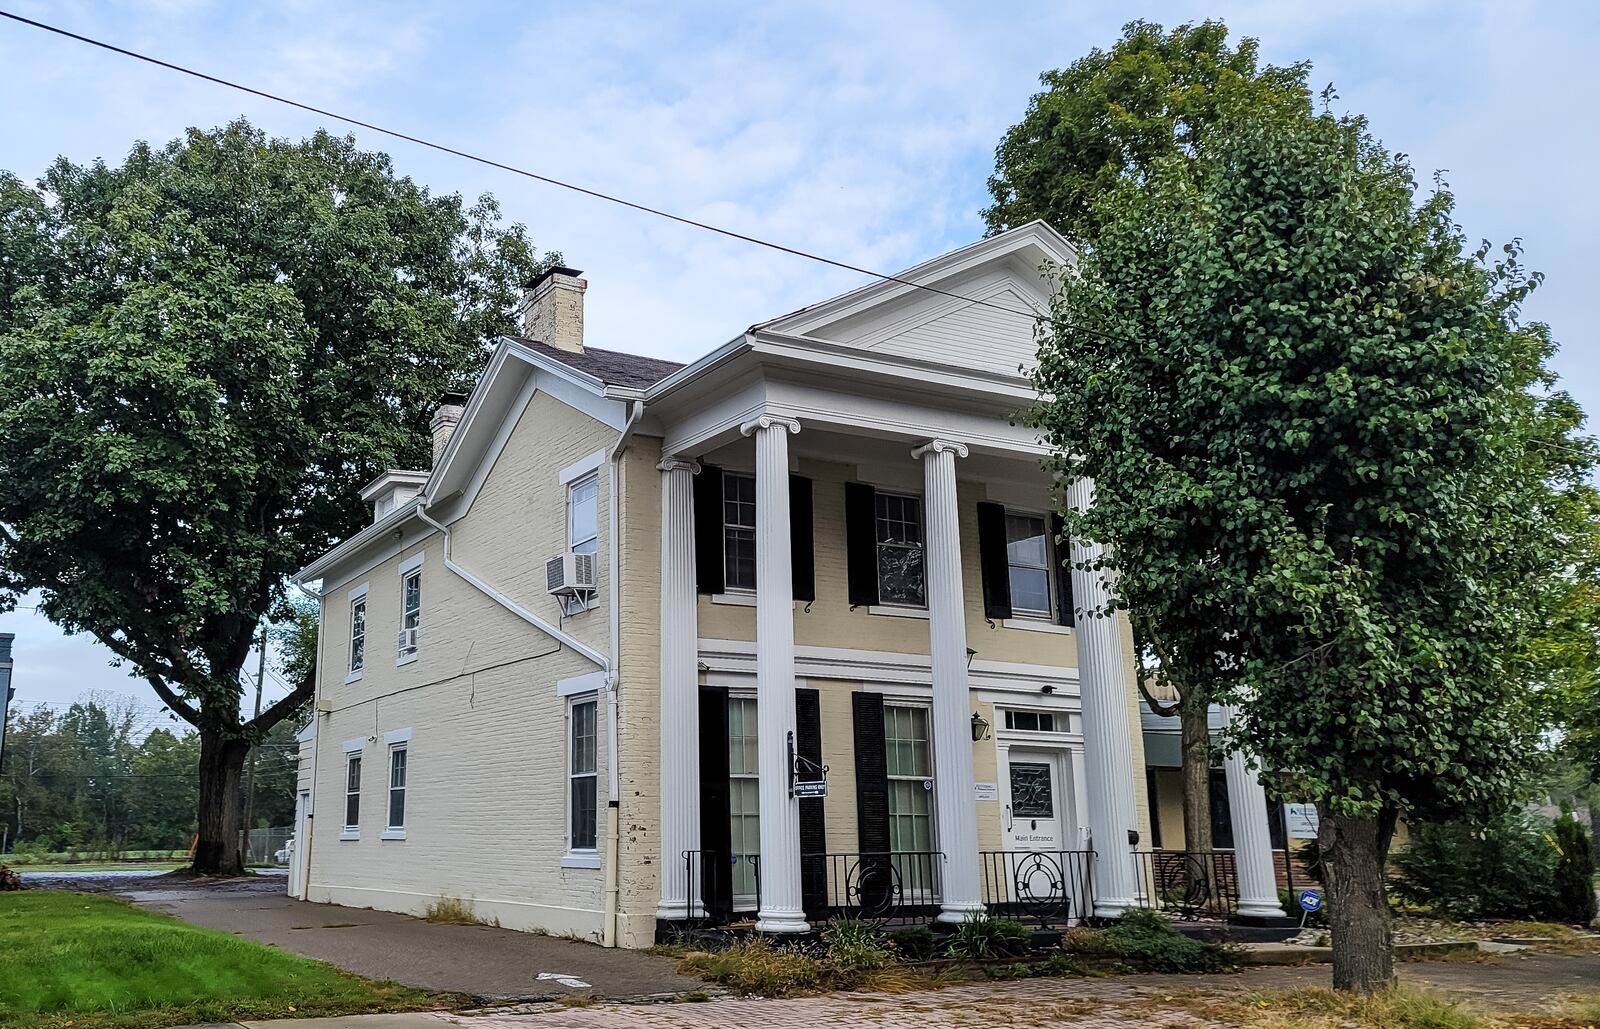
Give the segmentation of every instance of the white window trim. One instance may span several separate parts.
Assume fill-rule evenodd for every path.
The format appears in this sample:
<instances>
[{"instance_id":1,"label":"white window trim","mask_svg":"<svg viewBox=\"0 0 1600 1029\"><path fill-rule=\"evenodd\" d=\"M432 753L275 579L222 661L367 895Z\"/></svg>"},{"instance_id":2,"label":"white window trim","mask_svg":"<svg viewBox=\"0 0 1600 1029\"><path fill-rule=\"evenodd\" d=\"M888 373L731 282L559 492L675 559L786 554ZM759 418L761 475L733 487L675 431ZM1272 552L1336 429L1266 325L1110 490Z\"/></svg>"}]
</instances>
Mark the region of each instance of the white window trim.
<instances>
[{"instance_id":1,"label":"white window trim","mask_svg":"<svg viewBox=\"0 0 1600 1029\"><path fill-rule=\"evenodd\" d=\"M1021 616L1000 621L1001 626L1007 629L1058 634L1072 634L1074 626L1061 625L1052 621L1045 621L1042 616L1034 617Z\"/></svg>"},{"instance_id":2,"label":"white window trim","mask_svg":"<svg viewBox=\"0 0 1600 1029\"><path fill-rule=\"evenodd\" d=\"M599 867L599 855L598 851L600 820L598 800L599 773L600 707L597 692L585 691L567 694L564 722L564 759L563 784L564 836L566 851L560 862L561 867L580 868ZM573 742L573 708L586 702L595 704L595 721L596 769L592 775L596 788L595 836L597 845L592 848L575 848L571 845L573 836L572 822Z\"/></svg>"},{"instance_id":3,"label":"white window trim","mask_svg":"<svg viewBox=\"0 0 1600 1029\"><path fill-rule=\"evenodd\" d=\"M930 846L927 852L937 854L940 848L940 838L937 811L937 777L938 757L934 735L932 703L919 698L902 698L885 695L884 706L920 710L924 713L928 736L929 775L923 781L935 783L935 788L929 791L929 832ZM925 900L932 896L931 882L929 888L919 889L912 888L905 891L907 895ZM913 777L889 777L890 782ZM922 853L912 851L900 853ZM890 850L894 853L891 841Z\"/></svg>"},{"instance_id":4,"label":"white window trim","mask_svg":"<svg viewBox=\"0 0 1600 1029\"><path fill-rule=\"evenodd\" d=\"M363 779L365 775L364 749L367 741L364 737L345 741L342 748L345 758L343 771L345 784L341 792L343 797L342 811L348 816L349 780L349 765L351 756L359 756L362 760ZM353 826L346 824L341 826L339 841L352 841L360 839L359 824ZM358 798L363 790L357 790Z\"/></svg>"},{"instance_id":5,"label":"white window trim","mask_svg":"<svg viewBox=\"0 0 1600 1029\"><path fill-rule=\"evenodd\" d=\"M888 604L881 604L868 606L868 614L875 615L909 618L930 619L930 611L925 607L916 607L904 605Z\"/></svg>"},{"instance_id":6,"label":"white window trim","mask_svg":"<svg viewBox=\"0 0 1600 1029\"><path fill-rule=\"evenodd\" d=\"M1044 612L1014 610L1013 618L1002 620L1004 627L1028 630L1066 632L1072 627L1059 624L1058 600L1060 588L1058 579L1063 570L1056 560L1058 556L1050 528L1051 523L1049 514L1024 507L1002 504L1004 515L1039 519L1043 521L1046 552L1044 569L1046 577L1047 603L1049 610ZM1007 584L1009 593L1010 587L1011 562L1007 556Z\"/></svg>"},{"instance_id":7,"label":"white window trim","mask_svg":"<svg viewBox=\"0 0 1600 1029\"><path fill-rule=\"evenodd\" d=\"M422 567L425 560L426 550L418 552L400 563L398 567L398 573L402 578L408 573Z\"/></svg>"},{"instance_id":8,"label":"white window trim","mask_svg":"<svg viewBox=\"0 0 1600 1029\"><path fill-rule=\"evenodd\" d=\"M406 802L409 809L409 789L410 775L409 746L412 730L408 727L385 732L386 758L385 820L387 824L392 803L393 781L393 755L396 750L407 750L407 785L403 788L407 794ZM405 840L407 836L406 826L386 824L380 835L380 840Z\"/></svg>"},{"instance_id":9,"label":"white window trim","mask_svg":"<svg viewBox=\"0 0 1600 1029\"><path fill-rule=\"evenodd\" d=\"M369 583L364 582L346 592L346 605L347 617L352 619L348 627L353 632L353 611L356 603L366 601L369 593ZM363 664L361 669L349 669L350 649L353 643L353 636L347 631L347 675L344 681L346 685L353 683L362 679L365 666L366 650L365 646L366 638L370 633L370 624L363 631Z\"/></svg>"},{"instance_id":10,"label":"white window trim","mask_svg":"<svg viewBox=\"0 0 1600 1029\"><path fill-rule=\"evenodd\" d=\"M558 680L556 684L556 696L567 698L575 698L585 694L596 694L605 687L606 674L600 670L581 675Z\"/></svg>"},{"instance_id":11,"label":"white window trim","mask_svg":"<svg viewBox=\"0 0 1600 1029\"><path fill-rule=\"evenodd\" d=\"M604 462L605 458L605 450L601 449L565 467L559 474L559 483L565 486L591 473L597 472Z\"/></svg>"},{"instance_id":12,"label":"white window trim","mask_svg":"<svg viewBox=\"0 0 1600 1029\"><path fill-rule=\"evenodd\" d=\"M400 582L400 616L399 623L403 630L405 619L405 581L413 573L420 575L424 562L426 550L418 552L400 563L398 570ZM415 662L420 657L420 630L418 635L418 646L408 654L397 655L395 665L399 667ZM419 603L417 624L415 628L420 629L422 608Z\"/></svg>"}]
</instances>

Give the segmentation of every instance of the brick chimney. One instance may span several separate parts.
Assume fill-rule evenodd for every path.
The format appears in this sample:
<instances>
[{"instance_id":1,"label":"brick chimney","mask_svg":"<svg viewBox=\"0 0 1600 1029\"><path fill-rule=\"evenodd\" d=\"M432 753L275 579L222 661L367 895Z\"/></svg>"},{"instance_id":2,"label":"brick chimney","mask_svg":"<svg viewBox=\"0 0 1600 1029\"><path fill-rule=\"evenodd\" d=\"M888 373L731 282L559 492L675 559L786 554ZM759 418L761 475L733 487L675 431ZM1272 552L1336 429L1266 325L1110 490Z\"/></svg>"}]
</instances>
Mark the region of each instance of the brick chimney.
<instances>
[{"instance_id":1,"label":"brick chimney","mask_svg":"<svg viewBox=\"0 0 1600 1029\"><path fill-rule=\"evenodd\" d=\"M457 393L445 393L431 420L433 466L437 467L444 451L463 415L467 396Z\"/></svg>"},{"instance_id":2,"label":"brick chimney","mask_svg":"<svg viewBox=\"0 0 1600 1029\"><path fill-rule=\"evenodd\" d=\"M528 285L523 298L523 336L560 349L573 352L583 352L584 293L588 285L580 270L556 265L544 271Z\"/></svg>"}]
</instances>

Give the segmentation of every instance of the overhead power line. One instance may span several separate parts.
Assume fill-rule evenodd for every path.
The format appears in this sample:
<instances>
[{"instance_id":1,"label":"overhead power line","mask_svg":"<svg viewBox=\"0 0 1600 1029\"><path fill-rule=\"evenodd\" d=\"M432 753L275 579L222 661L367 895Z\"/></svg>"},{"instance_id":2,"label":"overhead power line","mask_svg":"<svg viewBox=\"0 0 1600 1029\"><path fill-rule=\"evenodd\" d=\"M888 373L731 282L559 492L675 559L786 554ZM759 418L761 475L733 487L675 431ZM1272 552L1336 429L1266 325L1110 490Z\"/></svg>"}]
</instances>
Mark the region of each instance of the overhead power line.
<instances>
[{"instance_id":1,"label":"overhead power line","mask_svg":"<svg viewBox=\"0 0 1600 1029\"><path fill-rule=\"evenodd\" d=\"M982 307L1031 318L1043 316L1037 309L1021 310L917 282L667 211L565 180L559 179L408 133L240 83L1 9L0 17L161 68L358 127L639 212L796 257ZM1081 326L1074 328L1110 339L1124 338Z\"/></svg>"}]
</instances>

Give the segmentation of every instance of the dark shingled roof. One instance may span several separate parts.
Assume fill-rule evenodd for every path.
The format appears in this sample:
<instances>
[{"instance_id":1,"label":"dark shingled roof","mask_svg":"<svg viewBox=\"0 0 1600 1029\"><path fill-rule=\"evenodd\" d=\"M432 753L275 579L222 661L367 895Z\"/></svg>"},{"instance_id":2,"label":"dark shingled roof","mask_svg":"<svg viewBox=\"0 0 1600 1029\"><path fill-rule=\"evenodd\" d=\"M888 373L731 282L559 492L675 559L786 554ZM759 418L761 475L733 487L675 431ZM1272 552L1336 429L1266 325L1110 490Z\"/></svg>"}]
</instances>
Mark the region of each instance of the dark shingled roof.
<instances>
[{"instance_id":1,"label":"dark shingled roof","mask_svg":"<svg viewBox=\"0 0 1600 1029\"><path fill-rule=\"evenodd\" d=\"M681 363L589 347L580 352L567 351L535 340L519 337L517 342L535 352L599 379L609 385L646 388L684 366Z\"/></svg>"}]
</instances>

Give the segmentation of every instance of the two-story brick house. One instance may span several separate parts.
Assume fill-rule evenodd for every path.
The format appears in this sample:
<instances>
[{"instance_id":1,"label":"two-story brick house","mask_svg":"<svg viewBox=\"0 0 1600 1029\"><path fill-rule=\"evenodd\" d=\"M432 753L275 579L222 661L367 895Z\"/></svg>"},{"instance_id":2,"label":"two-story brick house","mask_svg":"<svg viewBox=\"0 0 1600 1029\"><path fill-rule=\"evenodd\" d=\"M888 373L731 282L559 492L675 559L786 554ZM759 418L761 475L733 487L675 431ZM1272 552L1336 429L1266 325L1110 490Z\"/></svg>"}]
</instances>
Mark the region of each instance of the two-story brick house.
<instances>
[{"instance_id":1,"label":"two-story brick house","mask_svg":"<svg viewBox=\"0 0 1600 1029\"><path fill-rule=\"evenodd\" d=\"M1052 515L1061 502L1091 503L1092 485L1071 482L1062 497L1042 467L1043 445L1015 416L1030 405L1035 319L1073 255L1057 233L1037 222L952 252L880 282L758 325L686 367L585 345L583 279L569 268L549 271L530 288L524 338L502 339L469 400L441 405L431 471L389 471L367 489L376 520L299 573L323 595L317 713L302 742L301 823L290 891L310 899L414 912L441 895L469 900L481 917L628 946L648 946L664 922L749 916L766 932L798 931L827 914L882 903L917 904L948 921L1046 889L1061 893L1067 914L1114 913L1137 899L1132 849L1151 835L1132 649L1126 618L1082 617L1105 596L1097 573L1064 567Z\"/></svg>"}]
</instances>

